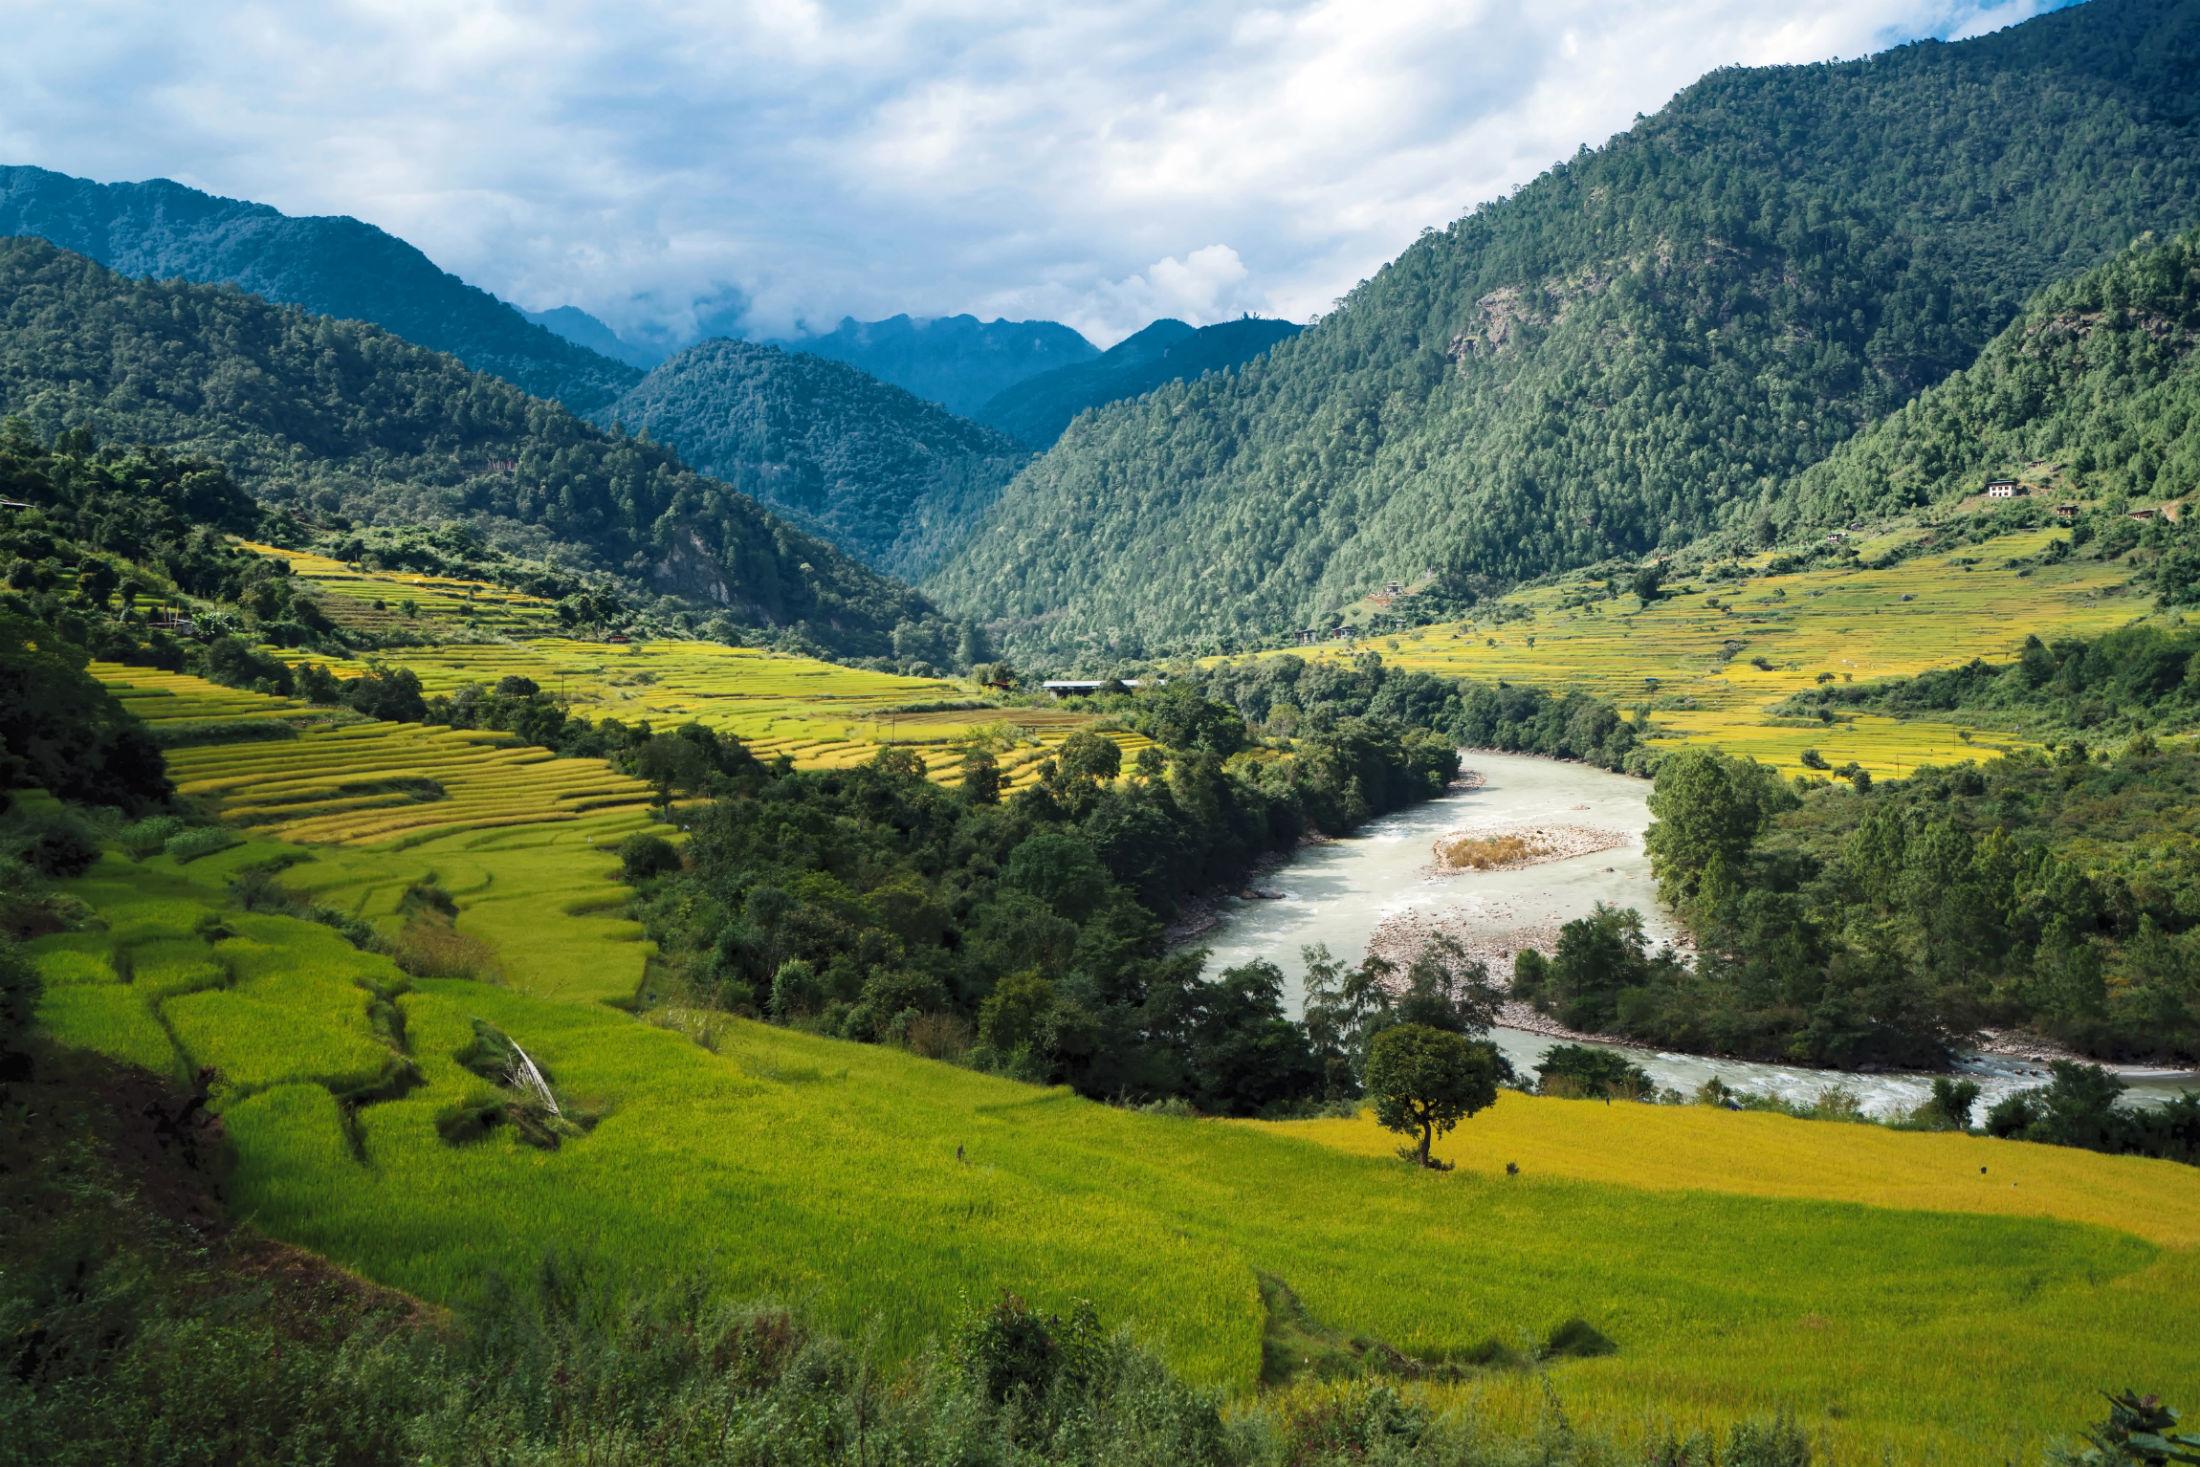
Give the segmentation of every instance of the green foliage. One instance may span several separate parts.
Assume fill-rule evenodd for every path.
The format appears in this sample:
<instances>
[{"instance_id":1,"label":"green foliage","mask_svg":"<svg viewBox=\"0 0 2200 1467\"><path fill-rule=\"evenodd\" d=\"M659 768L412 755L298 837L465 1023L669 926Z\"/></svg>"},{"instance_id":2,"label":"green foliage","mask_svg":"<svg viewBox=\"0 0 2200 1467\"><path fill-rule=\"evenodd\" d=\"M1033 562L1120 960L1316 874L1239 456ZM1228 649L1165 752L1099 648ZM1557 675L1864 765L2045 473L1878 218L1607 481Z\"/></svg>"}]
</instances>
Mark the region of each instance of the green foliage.
<instances>
[{"instance_id":1,"label":"green foliage","mask_svg":"<svg viewBox=\"0 0 2200 1467\"><path fill-rule=\"evenodd\" d=\"M1146 651L1272 637L1431 567L1458 593L1694 539L1972 358L2043 285L2109 258L2142 231L2184 228L2200 210L2200 158L2187 125L2189 16L2146 4L2073 7L1960 45L1913 45L1849 63L1715 71L1605 147L1558 164L1525 188L1426 236L1345 297L1317 326L1236 373L1172 385L1083 417L1008 490L985 531L929 583L947 602L1010 617L1015 649Z\"/></svg>"},{"instance_id":2,"label":"green foliage","mask_svg":"<svg viewBox=\"0 0 2200 1467\"><path fill-rule=\"evenodd\" d=\"M85 651L29 618L0 613L0 796L11 790L40 786L61 799L116 806L133 815L166 802L172 792L161 754L139 724L86 669L90 659Z\"/></svg>"},{"instance_id":3,"label":"green foliage","mask_svg":"<svg viewBox=\"0 0 2200 1467\"><path fill-rule=\"evenodd\" d=\"M1989 1135L2115 1153L2137 1153L2200 1165L2200 1091L2186 1091L2168 1104L2144 1110L2126 1109L2117 1103L2127 1086L2099 1066L2058 1059L2051 1066L2052 1081L2047 1087L2017 1092L1991 1108L1985 1125Z\"/></svg>"},{"instance_id":4,"label":"green foliage","mask_svg":"<svg viewBox=\"0 0 2200 1467\"><path fill-rule=\"evenodd\" d=\"M1637 912L1599 903L1590 916L1563 925L1555 954L1522 997L1546 1012L1555 1012L1568 1027L1586 1031L1617 1032L1643 1037L1657 1025L1663 996L1684 980L1686 969L1669 947L1653 950Z\"/></svg>"},{"instance_id":5,"label":"green foliage","mask_svg":"<svg viewBox=\"0 0 2200 1467\"><path fill-rule=\"evenodd\" d=\"M1946 721L1953 715L1967 715L1987 723L2017 723L2034 734L2098 741L2159 731L2180 731L2200 725L2200 674L2194 671L2200 648L2200 631L2140 622L2093 639L2062 638L2048 644L2029 636L2016 661L1996 665L1982 660L1889 682L1831 685L1796 694L1779 707L1789 714L1873 712Z\"/></svg>"},{"instance_id":6,"label":"green foliage","mask_svg":"<svg viewBox=\"0 0 2200 1467\"><path fill-rule=\"evenodd\" d=\"M1678 752L1661 763L1648 805L1655 821L1645 833L1644 845L1657 870L1661 895L1678 905L1707 892L1714 898L1733 882L1736 869L1772 815L1798 802L1771 767L1694 746Z\"/></svg>"},{"instance_id":7,"label":"green foliage","mask_svg":"<svg viewBox=\"0 0 2200 1467\"><path fill-rule=\"evenodd\" d=\"M682 863L677 849L669 842L658 836L639 832L622 841L618 850L623 876L630 882L639 882L661 874L679 870Z\"/></svg>"},{"instance_id":8,"label":"green foliage","mask_svg":"<svg viewBox=\"0 0 2200 1467\"><path fill-rule=\"evenodd\" d=\"M221 288L125 278L36 240L0 245L0 284L14 309L0 326L0 411L24 413L44 434L82 427L103 439L150 443L211 454L274 508L396 523L464 517L509 543L557 549L561 558L719 607L741 623L790 630L818 645L871 656L888 652L895 624L937 616L929 604L822 542L786 527L746 496L687 469L667 448L600 431L556 406L367 325L315 317Z\"/></svg>"},{"instance_id":9,"label":"green foliage","mask_svg":"<svg viewBox=\"0 0 2200 1467\"><path fill-rule=\"evenodd\" d=\"M960 786L965 796L973 805L986 806L998 804L1001 796L1001 773L998 760L990 751L982 748L973 748L964 757L961 763L962 776Z\"/></svg>"},{"instance_id":10,"label":"green foliage","mask_svg":"<svg viewBox=\"0 0 2200 1467\"><path fill-rule=\"evenodd\" d=\"M1282 973L1264 962L1203 978L1199 953L1166 953L1160 922L1185 895L1241 877L1261 853L1292 847L1311 823L1333 830L1434 793L1456 765L1456 752L1377 720L1344 719L1333 730L1225 767L1214 748L1240 748L1250 735L1234 710L1184 689L1154 697L1153 721L1187 743L1161 771L1146 765L1124 780L1119 746L1088 731L1066 739L1036 785L1000 804L930 783L916 758L892 745L862 768L807 774L722 762L701 783L717 797L707 809L686 811L688 870L666 875L646 902L643 915L691 1000L741 1008L766 995L771 1014L847 1038L906 1040L921 1020L976 1024L981 1062L1027 1078L1140 1101L1179 1097L1209 1113L1250 1115L1309 1104L1330 1080L1304 1029L1284 1014ZM648 745L684 743L687 730Z\"/></svg>"},{"instance_id":11,"label":"green foliage","mask_svg":"<svg viewBox=\"0 0 2200 1467\"><path fill-rule=\"evenodd\" d=\"M6 935L0 935L0 1094L4 1094L5 1082L12 1077L16 1058L26 1051L42 988L41 973L24 955L18 943Z\"/></svg>"},{"instance_id":12,"label":"green foliage","mask_svg":"<svg viewBox=\"0 0 2200 1467\"><path fill-rule=\"evenodd\" d=\"M2200 233L2186 233L2163 245L2144 237L2106 265L2043 290L1973 363L1850 442L1766 501L1766 511L1795 523L1824 524L1941 503L1980 491L1984 477L2052 463L2063 475L2037 492L2146 502L2188 494L2200 476L2200 364L2192 355L2200 334ZM2161 596L2166 605L2194 600L2193 550L2175 550ZM2110 529L2136 542L2139 529L2110 517L2092 523L2095 535Z\"/></svg>"},{"instance_id":13,"label":"green foliage","mask_svg":"<svg viewBox=\"0 0 2200 1467\"><path fill-rule=\"evenodd\" d=\"M224 284L322 316L371 322L422 347L455 355L476 371L495 374L536 396L559 399L577 413L591 412L640 374L531 323L517 310L439 268L419 250L369 224L344 216L288 217L264 205L219 198L167 181L101 184L33 167L0 168L0 235L35 235L99 261L124 276Z\"/></svg>"},{"instance_id":14,"label":"green foliage","mask_svg":"<svg viewBox=\"0 0 2200 1467\"><path fill-rule=\"evenodd\" d=\"M884 571L913 581L923 577L962 540L1029 455L1016 442L827 357L716 338L676 354L595 417L665 442L699 471L746 493Z\"/></svg>"},{"instance_id":15,"label":"green foliage","mask_svg":"<svg viewBox=\"0 0 2200 1467\"><path fill-rule=\"evenodd\" d=\"M1493 1048L1455 1033L1419 1024L1398 1024L1376 1035L1367 1062L1365 1082L1379 1124L1414 1140L1401 1154L1425 1167L1438 1167L1429 1154L1433 1138L1450 1133L1457 1123L1496 1103L1498 1076Z\"/></svg>"},{"instance_id":16,"label":"green foliage","mask_svg":"<svg viewBox=\"0 0 2200 1467\"><path fill-rule=\"evenodd\" d=\"M1386 663L1372 650L1345 664L1285 655L1218 664L1186 680L1210 697L1229 703L1255 726L1303 728L1316 735L1337 727L1340 719L1373 717L1436 733L1448 744L1581 760L1604 768L1640 770L1648 757L1632 726L1608 703L1578 692L1555 696L1535 687L1447 678Z\"/></svg>"},{"instance_id":17,"label":"green foliage","mask_svg":"<svg viewBox=\"0 0 2200 1467\"><path fill-rule=\"evenodd\" d=\"M2110 1411L2106 1420L2085 1435L2090 1446L2076 1453L2058 1452L2054 1459L2065 1467L2169 1467L2173 1464L2200 1464L2200 1434L2180 1433L2181 1413L2165 1405L2158 1396L2128 1390L2109 1396Z\"/></svg>"},{"instance_id":18,"label":"green foliage","mask_svg":"<svg viewBox=\"0 0 2200 1467\"><path fill-rule=\"evenodd\" d=\"M1038 450L1051 445L1080 413L1114 402L1136 398L1165 384L1198 378L1210 372L1229 372L1298 334L1302 328L1289 322L1247 317L1195 329L1173 318L1156 321L1090 361L1054 369L1006 388L972 414L979 420Z\"/></svg>"},{"instance_id":19,"label":"green foliage","mask_svg":"<svg viewBox=\"0 0 2200 1467\"><path fill-rule=\"evenodd\" d=\"M1564 1094L1602 1099L1646 1097L1654 1093L1654 1087L1646 1071L1618 1051L1576 1044L1553 1045L1535 1065L1540 1090L1546 1094Z\"/></svg>"}]
</instances>

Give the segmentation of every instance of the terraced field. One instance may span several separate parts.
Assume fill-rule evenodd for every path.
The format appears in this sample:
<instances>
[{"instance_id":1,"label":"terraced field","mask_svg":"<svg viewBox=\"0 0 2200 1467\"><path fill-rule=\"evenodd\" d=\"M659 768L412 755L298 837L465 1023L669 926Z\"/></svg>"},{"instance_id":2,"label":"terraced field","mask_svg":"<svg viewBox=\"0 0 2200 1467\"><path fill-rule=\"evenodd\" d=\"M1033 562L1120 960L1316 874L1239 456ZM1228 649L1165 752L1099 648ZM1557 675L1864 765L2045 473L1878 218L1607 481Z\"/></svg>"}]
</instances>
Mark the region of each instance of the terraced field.
<instances>
[{"instance_id":1,"label":"terraced field","mask_svg":"<svg viewBox=\"0 0 2200 1467\"><path fill-rule=\"evenodd\" d=\"M325 556L243 540L242 547L261 556L288 562L293 575L309 587L322 611L340 626L380 633L424 630L427 623L446 622L487 634L529 635L557 629L552 602L484 582L410 572L368 571Z\"/></svg>"},{"instance_id":2,"label":"terraced field","mask_svg":"<svg viewBox=\"0 0 2200 1467\"><path fill-rule=\"evenodd\" d=\"M1027 784L1036 778L1036 767L1069 733L1096 723L1092 715L1041 708L980 706L939 708L942 703L976 703L965 684L873 672L758 650L697 641L655 641L622 646L546 636L530 641L460 641L374 653L374 659L414 670L430 694L449 694L470 683L492 687L504 677L525 677L558 695L578 716L666 728L693 721L738 738L761 759L788 757L801 769L846 767L869 760L887 743L911 749L935 778L956 778L964 752L975 739L995 748L1009 786ZM319 662L347 678L365 671L367 660L288 654L296 662ZM1151 741L1118 728L1107 732L1131 757Z\"/></svg>"},{"instance_id":3,"label":"terraced field","mask_svg":"<svg viewBox=\"0 0 2200 1467\"><path fill-rule=\"evenodd\" d=\"M411 843L459 832L573 819L598 811L639 812L651 797L647 787L598 760L563 759L502 734L339 719L285 699L235 690L188 676L96 663L93 670L160 738L172 739L178 730L288 726L291 737L191 744L169 750L169 770L181 793L208 802L227 824L296 842Z\"/></svg>"},{"instance_id":4,"label":"terraced field","mask_svg":"<svg viewBox=\"0 0 2200 1467\"><path fill-rule=\"evenodd\" d=\"M1698 578L1640 611L1633 596L1566 606L1592 589L1580 581L1542 587L1503 598L1503 614L1366 639L1361 645L1409 668L1554 689L1582 689L1630 708L1649 702L1655 729L1675 741L1711 743L1795 771L1802 750L1815 747L1834 765L1854 761L1880 776L2023 741L2023 732L1863 716L1834 728L1769 718L1767 708L1824 676L1865 681L2015 654L2028 634L2094 636L2153 613L2152 596L2129 588L2129 566L2086 560L2010 566L2037 556L2059 532L2042 529L2002 535L1958 552L1912 558L1879 570L1826 568L1726 583ZM1860 561L1873 561L1916 528L1856 541ZM1346 658L1352 651L1332 644L1299 655Z\"/></svg>"},{"instance_id":5,"label":"terraced field","mask_svg":"<svg viewBox=\"0 0 2200 1467\"><path fill-rule=\"evenodd\" d=\"M2097 1388L2133 1382L2189 1395L2200 1353L2179 1302L2200 1286L2200 1170L2138 1159L1725 1112L1504 1097L1446 1145L1462 1166L1446 1176L1401 1166L1370 1121L1234 1125L1134 1114L911 1057L732 1020L661 1014L663 1028L608 1008L456 980L414 982L310 923L235 912L222 892L228 874L273 848L258 842L190 863L108 857L74 887L107 925L32 945L50 984L42 1015L61 1037L155 1069L216 1068L218 1108L238 1155L232 1205L264 1228L431 1300L460 1299L493 1267L524 1274L548 1249L615 1239L605 1263L647 1280L700 1267L732 1297L774 1296L902 1357L998 1286L1055 1309L1087 1296L1198 1379L1249 1392L1262 1365L1262 1275L1282 1279L1324 1325L1444 1359L1526 1350L1569 1316L1584 1318L1619 1344L1610 1357L1469 1369L1464 1383L1428 1388L1500 1422L1531 1420L1555 1403L1579 1426L1620 1436L1790 1410L1834 1459L1998 1463L2035 1457L2044 1440L2097 1413ZM548 1072L564 1110L593 1125L546 1151L499 1124L484 1134L451 1123L512 1096L461 1064L480 1019L520 1042Z\"/></svg>"}]
</instances>

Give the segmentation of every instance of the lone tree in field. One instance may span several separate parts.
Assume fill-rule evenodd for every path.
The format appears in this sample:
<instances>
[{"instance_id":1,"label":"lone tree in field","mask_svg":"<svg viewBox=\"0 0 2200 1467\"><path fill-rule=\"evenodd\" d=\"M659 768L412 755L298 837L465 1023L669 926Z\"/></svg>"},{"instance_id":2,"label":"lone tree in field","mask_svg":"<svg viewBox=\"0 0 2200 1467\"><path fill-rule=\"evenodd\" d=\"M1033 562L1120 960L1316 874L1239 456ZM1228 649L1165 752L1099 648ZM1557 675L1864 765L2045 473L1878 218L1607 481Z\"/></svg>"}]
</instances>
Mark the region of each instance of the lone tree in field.
<instances>
[{"instance_id":1,"label":"lone tree in field","mask_svg":"<svg viewBox=\"0 0 2200 1467\"><path fill-rule=\"evenodd\" d=\"M1421 1024L1401 1024L1382 1031L1374 1041L1365 1072L1365 1087L1376 1108L1377 1120L1386 1128L1417 1139L1417 1144L1399 1149L1399 1155L1424 1167L1449 1169L1429 1156L1431 1141L1497 1101L1497 1058L1491 1045Z\"/></svg>"}]
</instances>

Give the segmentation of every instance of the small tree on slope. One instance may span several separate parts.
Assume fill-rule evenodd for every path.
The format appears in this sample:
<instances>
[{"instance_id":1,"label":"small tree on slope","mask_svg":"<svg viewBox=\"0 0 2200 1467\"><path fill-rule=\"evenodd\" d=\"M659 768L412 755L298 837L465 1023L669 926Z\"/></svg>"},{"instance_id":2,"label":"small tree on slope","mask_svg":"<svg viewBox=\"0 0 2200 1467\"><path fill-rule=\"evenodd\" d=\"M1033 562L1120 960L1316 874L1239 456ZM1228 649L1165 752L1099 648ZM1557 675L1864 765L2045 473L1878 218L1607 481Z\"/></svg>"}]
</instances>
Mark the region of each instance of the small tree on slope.
<instances>
[{"instance_id":1,"label":"small tree on slope","mask_svg":"<svg viewBox=\"0 0 2200 1467\"><path fill-rule=\"evenodd\" d=\"M1399 1149L1400 1156L1428 1168L1449 1169L1429 1157L1431 1142L1497 1100L1497 1061L1492 1046L1420 1024L1402 1024L1383 1031L1374 1041L1366 1069L1366 1088L1376 1107L1377 1119L1386 1128L1417 1139L1417 1144Z\"/></svg>"}]
</instances>

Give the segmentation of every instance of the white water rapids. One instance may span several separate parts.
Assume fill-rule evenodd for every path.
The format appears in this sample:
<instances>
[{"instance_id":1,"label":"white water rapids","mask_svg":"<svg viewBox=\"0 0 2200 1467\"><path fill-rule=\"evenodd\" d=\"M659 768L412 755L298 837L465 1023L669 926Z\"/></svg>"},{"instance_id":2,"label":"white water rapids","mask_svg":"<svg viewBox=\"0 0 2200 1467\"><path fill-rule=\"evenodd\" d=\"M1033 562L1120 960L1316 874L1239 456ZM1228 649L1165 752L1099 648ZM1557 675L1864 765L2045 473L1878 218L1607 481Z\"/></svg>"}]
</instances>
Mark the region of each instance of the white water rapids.
<instances>
[{"instance_id":1,"label":"white water rapids","mask_svg":"<svg viewBox=\"0 0 2200 1467\"><path fill-rule=\"evenodd\" d=\"M1496 956L1524 945L1545 945L1563 923L1588 914L1599 900L1637 909L1653 939L1671 940L1677 929L1659 905L1640 837L1649 822L1647 782L1581 765L1531 757L1476 753L1465 764L1485 782L1371 823L1353 837L1310 847L1259 884L1282 899L1225 902L1221 924L1192 940L1212 950L1209 972L1262 957L1274 962L1288 975L1288 1006L1301 1007L1302 947L1319 943L1344 962L1359 962L1379 924L1434 922L1464 934L1501 982L1511 969ZM1914 1107L1930 1094L1931 1075L1828 1071L1629 1048L1626 1053L1660 1085L1690 1094L1713 1074L1737 1089L1803 1102L1836 1085L1856 1094L1868 1115L1883 1116ZM1448 831L1515 831L1581 827L1626 835L1624 845L1513 870L1434 875L1433 842ZM1960 1056L1954 1069L1981 1084L1979 1115L2003 1095L2046 1082L2046 1061L1984 1054ZM2158 1101L2200 1082L2195 1072L2111 1067L2130 1087L2127 1103ZM1493 1037L1524 1074L1556 1040L1514 1029L1498 1029Z\"/></svg>"}]
</instances>

